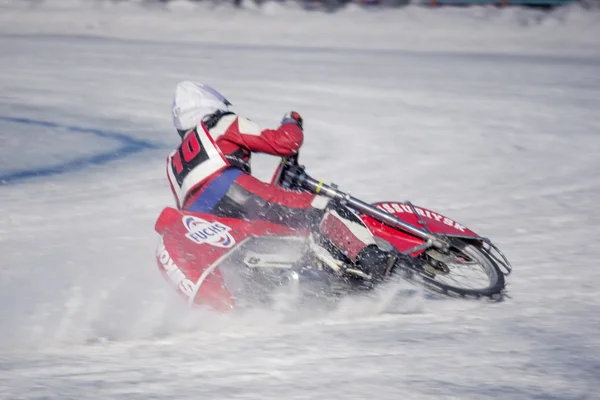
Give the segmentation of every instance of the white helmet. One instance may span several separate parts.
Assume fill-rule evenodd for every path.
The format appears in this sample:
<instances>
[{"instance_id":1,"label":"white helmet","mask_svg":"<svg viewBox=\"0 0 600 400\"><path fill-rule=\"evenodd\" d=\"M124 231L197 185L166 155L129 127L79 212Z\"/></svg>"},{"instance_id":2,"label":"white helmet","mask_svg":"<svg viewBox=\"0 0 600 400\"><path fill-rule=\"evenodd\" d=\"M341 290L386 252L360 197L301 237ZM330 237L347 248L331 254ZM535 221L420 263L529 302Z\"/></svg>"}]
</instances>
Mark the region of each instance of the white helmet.
<instances>
[{"instance_id":1,"label":"white helmet","mask_svg":"<svg viewBox=\"0 0 600 400\"><path fill-rule=\"evenodd\" d=\"M228 111L228 108L231 104L224 96L214 89L206 85L189 81L183 81L177 85L172 107L173 122L177 131L186 131L195 127L207 116L213 114L218 111Z\"/></svg>"}]
</instances>

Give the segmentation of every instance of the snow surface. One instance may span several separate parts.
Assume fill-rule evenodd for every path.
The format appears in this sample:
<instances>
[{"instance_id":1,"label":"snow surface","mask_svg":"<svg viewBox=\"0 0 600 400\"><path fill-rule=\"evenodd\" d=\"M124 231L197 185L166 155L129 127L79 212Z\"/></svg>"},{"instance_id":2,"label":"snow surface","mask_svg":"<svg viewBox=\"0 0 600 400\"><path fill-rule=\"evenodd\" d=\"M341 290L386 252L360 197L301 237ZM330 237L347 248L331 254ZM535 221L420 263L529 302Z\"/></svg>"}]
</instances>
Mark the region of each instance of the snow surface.
<instances>
[{"instance_id":1,"label":"snow surface","mask_svg":"<svg viewBox=\"0 0 600 400\"><path fill-rule=\"evenodd\" d=\"M431 11L414 7L387 13L369 12L352 7L337 14L308 13L275 4L239 11L223 6L196 5L180 1L166 9L121 3L2 1L0 8L0 211L0 399L202 398L229 399L333 398L360 399L492 398L505 399L595 399L600 388L600 316L598 252L600 213L600 65L598 15L572 7L547 15L531 10L481 8ZM159 274L153 258L157 239L152 226L161 209L173 202L164 173L164 157L178 141L170 122L170 101L177 81L192 78L212 84L234 102L238 111L270 127L289 109L297 109L305 118L306 140L301 159L312 175L326 178L366 200L406 200L439 211L494 240L516 266L509 280L509 300L499 303L413 298L396 314L381 314L378 306L363 299L349 299L339 311L314 315L310 311L262 310L227 316L188 310ZM277 160L258 156L254 165L260 178L268 177Z\"/></svg>"}]
</instances>

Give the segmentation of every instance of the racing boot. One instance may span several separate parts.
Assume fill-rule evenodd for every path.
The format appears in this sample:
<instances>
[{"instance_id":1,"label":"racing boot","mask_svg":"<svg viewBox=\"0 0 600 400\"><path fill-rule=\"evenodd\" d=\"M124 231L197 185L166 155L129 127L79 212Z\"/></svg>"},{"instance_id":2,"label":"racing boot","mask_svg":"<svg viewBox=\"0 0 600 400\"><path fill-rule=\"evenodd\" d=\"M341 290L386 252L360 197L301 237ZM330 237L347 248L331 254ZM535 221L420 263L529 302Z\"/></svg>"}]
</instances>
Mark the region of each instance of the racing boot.
<instances>
[{"instance_id":1,"label":"racing boot","mask_svg":"<svg viewBox=\"0 0 600 400\"><path fill-rule=\"evenodd\" d=\"M309 237L307 242L310 249L315 258L332 271L336 273L340 272L344 267L344 263L339 256L339 253L337 258L331 253L334 253L332 245L328 245L326 240L318 235L312 233Z\"/></svg>"},{"instance_id":2,"label":"racing boot","mask_svg":"<svg viewBox=\"0 0 600 400\"><path fill-rule=\"evenodd\" d=\"M375 245L369 245L360 251L356 260L356 268L368 275L370 280L374 283L380 282L386 279L390 274L397 259L397 256L381 249Z\"/></svg>"},{"instance_id":3,"label":"racing boot","mask_svg":"<svg viewBox=\"0 0 600 400\"><path fill-rule=\"evenodd\" d=\"M344 266L343 271L367 282L374 283L382 281L389 275L396 260L394 256L378 247L371 233L358 216L339 204L330 202L323 217L320 222L318 232L324 240L320 242L328 242L331 246L324 246L337 260L344 259ZM336 270L332 265L331 269ZM334 264L330 262L326 265Z\"/></svg>"}]
</instances>

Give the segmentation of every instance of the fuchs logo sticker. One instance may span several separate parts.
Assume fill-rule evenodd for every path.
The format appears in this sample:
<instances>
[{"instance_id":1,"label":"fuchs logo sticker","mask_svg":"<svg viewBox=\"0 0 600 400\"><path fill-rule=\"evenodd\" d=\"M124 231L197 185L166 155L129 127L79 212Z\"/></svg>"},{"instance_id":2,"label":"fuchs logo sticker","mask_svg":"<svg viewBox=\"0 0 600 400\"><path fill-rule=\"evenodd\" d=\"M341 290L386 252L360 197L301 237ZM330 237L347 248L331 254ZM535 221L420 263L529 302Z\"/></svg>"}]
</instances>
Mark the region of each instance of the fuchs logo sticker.
<instances>
[{"instance_id":1,"label":"fuchs logo sticker","mask_svg":"<svg viewBox=\"0 0 600 400\"><path fill-rule=\"evenodd\" d=\"M209 222L197 217L189 216L184 216L182 221L188 232L185 236L192 241L199 244L207 244L218 247L225 248L229 248L235 245L235 240L229 233L231 228L219 222Z\"/></svg>"}]
</instances>

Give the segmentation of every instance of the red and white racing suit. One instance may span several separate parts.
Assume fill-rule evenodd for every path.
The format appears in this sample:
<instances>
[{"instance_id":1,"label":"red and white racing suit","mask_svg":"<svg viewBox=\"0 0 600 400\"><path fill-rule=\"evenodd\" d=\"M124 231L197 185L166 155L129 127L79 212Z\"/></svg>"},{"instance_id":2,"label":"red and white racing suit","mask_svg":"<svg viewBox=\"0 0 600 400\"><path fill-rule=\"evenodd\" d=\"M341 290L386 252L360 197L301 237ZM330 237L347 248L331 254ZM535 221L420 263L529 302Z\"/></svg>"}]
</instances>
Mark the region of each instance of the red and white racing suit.
<instances>
[{"instance_id":1,"label":"red and white racing suit","mask_svg":"<svg viewBox=\"0 0 600 400\"><path fill-rule=\"evenodd\" d=\"M187 211L211 213L227 217L264 220L293 228L317 230L346 255L355 261L362 248L374 244L373 238L368 230L360 220L329 207L327 198L304 192L289 191L274 185L265 183L250 175L249 163L252 152L260 152L282 157L287 157L297 154L303 142L303 132L299 126L293 123L285 123L276 129L261 129L256 123L230 112L215 114L184 135L181 145L167 158L167 174L179 208Z\"/></svg>"}]
</instances>

